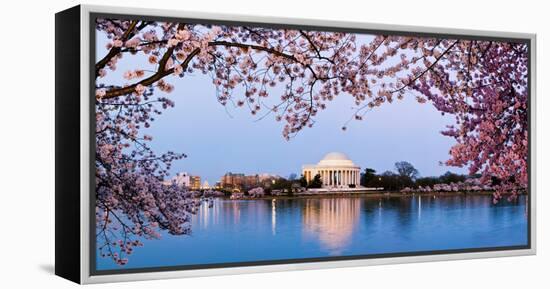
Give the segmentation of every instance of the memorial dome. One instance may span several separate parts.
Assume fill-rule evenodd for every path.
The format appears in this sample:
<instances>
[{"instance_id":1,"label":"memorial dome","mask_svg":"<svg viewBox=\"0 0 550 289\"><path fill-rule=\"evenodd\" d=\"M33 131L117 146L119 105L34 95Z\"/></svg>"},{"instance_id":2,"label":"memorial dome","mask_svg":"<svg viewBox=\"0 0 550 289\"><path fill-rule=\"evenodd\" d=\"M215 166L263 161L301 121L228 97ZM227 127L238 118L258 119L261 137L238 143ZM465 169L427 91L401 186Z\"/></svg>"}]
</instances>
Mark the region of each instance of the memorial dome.
<instances>
[{"instance_id":1,"label":"memorial dome","mask_svg":"<svg viewBox=\"0 0 550 289\"><path fill-rule=\"evenodd\" d=\"M317 164L320 166L355 166L351 160L344 153L336 152L331 152L327 154L326 154L322 160Z\"/></svg>"}]
</instances>

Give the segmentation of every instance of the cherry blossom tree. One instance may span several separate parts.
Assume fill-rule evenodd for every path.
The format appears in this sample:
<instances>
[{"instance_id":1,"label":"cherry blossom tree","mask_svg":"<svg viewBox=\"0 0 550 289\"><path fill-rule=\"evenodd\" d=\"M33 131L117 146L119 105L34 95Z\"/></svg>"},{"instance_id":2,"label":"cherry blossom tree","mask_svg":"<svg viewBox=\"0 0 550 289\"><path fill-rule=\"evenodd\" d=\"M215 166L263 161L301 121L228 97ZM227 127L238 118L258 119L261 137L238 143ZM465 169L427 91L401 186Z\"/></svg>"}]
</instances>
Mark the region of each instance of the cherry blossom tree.
<instances>
[{"instance_id":1,"label":"cherry blossom tree","mask_svg":"<svg viewBox=\"0 0 550 289\"><path fill-rule=\"evenodd\" d=\"M481 172L484 185L489 182L496 187L495 202L499 199L503 192L512 192L512 198L516 197L518 191L524 191L528 184L528 92L528 46L522 43L506 43L490 41L471 41L457 41L441 61L410 85L413 89L422 93L439 111L453 115L456 119L456 125L449 127L443 134L454 138L457 142L450 150L451 157L445 164L455 166L468 166L471 174Z\"/></svg>"},{"instance_id":2,"label":"cherry blossom tree","mask_svg":"<svg viewBox=\"0 0 550 289\"><path fill-rule=\"evenodd\" d=\"M315 117L337 97L352 97L358 109L343 126L344 131L350 121L364 119L369 111L381 105L412 96L421 104L429 103L442 113L454 116L457 123L446 128L442 133L455 139L447 165L468 167L471 173L481 173L483 182L499 186L494 196L497 201L504 192L516 194L527 187L528 119L527 115L528 83L528 46L524 43L461 39L388 35L365 35L339 32L265 28L244 26L228 26L131 20L97 19L96 30L108 39L107 54L98 57L95 67L96 85L96 183L98 244L101 254L113 258L118 264L125 264L133 247L140 245L138 237L157 238L161 229L173 234L188 234L190 217L197 209L197 204L187 191L165 182L172 162L185 156L172 152L158 155L147 145L153 138L142 132L165 110L175 105L175 100L162 96L175 90L173 80L195 73L209 75L216 90L216 98L221 105L241 107L260 119L271 117L283 123L282 136L289 140L302 130L315 124ZM116 70L118 62L125 58L138 59L147 64L127 71ZM118 73L129 83L121 84L105 83L106 76Z\"/></svg>"}]
</instances>

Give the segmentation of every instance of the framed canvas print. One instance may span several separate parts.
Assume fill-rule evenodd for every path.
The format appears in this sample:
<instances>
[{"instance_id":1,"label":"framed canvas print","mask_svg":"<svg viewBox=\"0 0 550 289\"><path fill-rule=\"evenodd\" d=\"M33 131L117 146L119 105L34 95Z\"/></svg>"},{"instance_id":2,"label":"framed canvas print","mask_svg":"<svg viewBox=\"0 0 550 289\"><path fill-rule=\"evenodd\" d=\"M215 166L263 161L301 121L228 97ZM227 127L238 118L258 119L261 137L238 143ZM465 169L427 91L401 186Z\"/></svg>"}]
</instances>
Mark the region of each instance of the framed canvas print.
<instances>
[{"instance_id":1,"label":"framed canvas print","mask_svg":"<svg viewBox=\"0 0 550 289\"><path fill-rule=\"evenodd\" d=\"M81 5L56 13L56 274L79 283L88 283L227 274L535 254L535 91L535 35L525 34L293 19L287 19Z\"/></svg>"}]
</instances>

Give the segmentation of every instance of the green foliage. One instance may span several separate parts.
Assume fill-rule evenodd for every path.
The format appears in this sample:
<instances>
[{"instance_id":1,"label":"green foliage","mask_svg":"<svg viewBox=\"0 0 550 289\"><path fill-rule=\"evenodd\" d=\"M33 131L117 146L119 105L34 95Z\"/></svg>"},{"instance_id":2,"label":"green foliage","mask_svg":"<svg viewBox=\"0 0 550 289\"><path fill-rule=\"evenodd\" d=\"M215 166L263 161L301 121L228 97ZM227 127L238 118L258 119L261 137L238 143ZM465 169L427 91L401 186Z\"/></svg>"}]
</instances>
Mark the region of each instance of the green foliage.
<instances>
[{"instance_id":1,"label":"green foliage","mask_svg":"<svg viewBox=\"0 0 550 289\"><path fill-rule=\"evenodd\" d=\"M396 174L396 173L389 171L385 171L381 176L381 185L385 190L389 190L394 191L404 189L402 188L413 186L414 182L412 178L407 175Z\"/></svg>"},{"instance_id":2,"label":"green foliage","mask_svg":"<svg viewBox=\"0 0 550 289\"><path fill-rule=\"evenodd\" d=\"M304 175L301 175L301 176L299 180L300 186L305 188L306 187L308 186L308 183Z\"/></svg>"},{"instance_id":3,"label":"green foliage","mask_svg":"<svg viewBox=\"0 0 550 289\"><path fill-rule=\"evenodd\" d=\"M276 180L275 181L271 187L274 190L288 190L291 188L292 184L292 182L284 178L280 178Z\"/></svg>"},{"instance_id":4,"label":"green foliage","mask_svg":"<svg viewBox=\"0 0 550 289\"><path fill-rule=\"evenodd\" d=\"M230 197L232 193L231 190L230 190L223 188L218 188L217 190L223 193L225 197Z\"/></svg>"},{"instance_id":5,"label":"green foliage","mask_svg":"<svg viewBox=\"0 0 550 289\"><path fill-rule=\"evenodd\" d=\"M310 188L321 188L323 184L320 174L316 174L315 176L308 185L307 187Z\"/></svg>"},{"instance_id":6,"label":"green foliage","mask_svg":"<svg viewBox=\"0 0 550 289\"><path fill-rule=\"evenodd\" d=\"M361 185L363 186L367 186L370 184L374 184L375 179L377 179L376 172L376 170L369 168L365 168L364 173L361 173L360 182Z\"/></svg>"},{"instance_id":7,"label":"green foliage","mask_svg":"<svg viewBox=\"0 0 550 289\"><path fill-rule=\"evenodd\" d=\"M397 172L401 177L404 177L412 180L416 179L419 175L419 173L417 169L410 163L405 161L400 161L402 162L396 162L395 165Z\"/></svg>"},{"instance_id":8,"label":"green foliage","mask_svg":"<svg viewBox=\"0 0 550 289\"><path fill-rule=\"evenodd\" d=\"M369 187L383 188L387 191L397 191L407 187L417 187L421 186L423 187L428 186L432 187L436 184L445 184L456 183L465 181L468 177L467 175L456 174L451 172L447 172L441 176L425 177L419 177L419 172L413 165L405 161L402 161L395 163L396 172L388 171L377 175L375 170L367 167L361 175L360 183L362 186Z\"/></svg>"},{"instance_id":9,"label":"green foliage","mask_svg":"<svg viewBox=\"0 0 550 289\"><path fill-rule=\"evenodd\" d=\"M421 186L423 187L428 186L433 187L433 185L440 183L440 178L438 177L423 177L421 178L417 178L415 182L416 186L416 187Z\"/></svg>"},{"instance_id":10,"label":"green foliage","mask_svg":"<svg viewBox=\"0 0 550 289\"><path fill-rule=\"evenodd\" d=\"M447 171L445 174L439 177L439 182L448 184L453 183L462 182L466 180L466 176L457 174Z\"/></svg>"}]
</instances>

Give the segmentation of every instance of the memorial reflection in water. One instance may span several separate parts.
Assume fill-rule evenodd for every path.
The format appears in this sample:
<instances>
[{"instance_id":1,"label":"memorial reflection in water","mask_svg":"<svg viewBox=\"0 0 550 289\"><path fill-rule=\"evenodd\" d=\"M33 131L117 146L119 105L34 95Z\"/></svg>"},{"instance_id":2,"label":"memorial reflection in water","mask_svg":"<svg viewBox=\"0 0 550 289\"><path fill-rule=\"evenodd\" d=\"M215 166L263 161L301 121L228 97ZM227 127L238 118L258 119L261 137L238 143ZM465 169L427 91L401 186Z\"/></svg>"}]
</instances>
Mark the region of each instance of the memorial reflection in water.
<instances>
[{"instance_id":1,"label":"memorial reflection in water","mask_svg":"<svg viewBox=\"0 0 550 289\"><path fill-rule=\"evenodd\" d=\"M361 205L361 199L357 198L347 198L343 199L333 198L325 198L321 199L312 199L306 200L303 210L303 233L306 238L317 238L321 246L331 255L336 255L341 254L343 249L351 242L353 232L356 227L359 220Z\"/></svg>"},{"instance_id":2,"label":"memorial reflection in water","mask_svg":"<svg viewBox=\"0 0 550 289\"><path fill-rule=\"evenodd\" d=\"M204 204L192 219L192 233L184 236L162 235L163 241L143 239L144 247L133 254L129 268L141 268L149 266L195 264L207 261L212 264L234 262L378 254L526 245L527 241L527 224L528 210L526 197L522 196L515 202L502 202L493 206L491 196L459 196L443 197L425 196L403 197L371 197L360 195L343 197L278 198L255 200L237 200L215 199L211 207ZM113 269L118 268L103 258L98 258L100 267Z\"/></svg>"}]
</instances>

